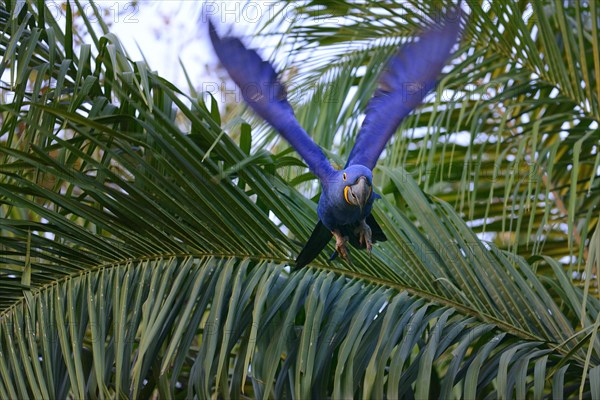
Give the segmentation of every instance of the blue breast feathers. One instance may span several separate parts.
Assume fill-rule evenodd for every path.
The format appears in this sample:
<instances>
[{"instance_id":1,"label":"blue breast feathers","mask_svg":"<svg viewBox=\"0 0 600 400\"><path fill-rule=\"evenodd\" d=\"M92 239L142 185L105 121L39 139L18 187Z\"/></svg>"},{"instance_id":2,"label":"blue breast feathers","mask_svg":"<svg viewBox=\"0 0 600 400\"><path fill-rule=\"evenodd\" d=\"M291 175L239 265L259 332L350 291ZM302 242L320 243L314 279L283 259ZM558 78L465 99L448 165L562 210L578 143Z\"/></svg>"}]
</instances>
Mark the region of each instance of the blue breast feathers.
<instances>
[{"instance_id":1,"label":"blue breast feathers","mask_svg":"<svg viewBox=\"0 0 600 400\"><path fill-rule=\"evenodd\" d=\"M372 191L372 174L371 170L361 165L352 165L345 169L337 171L333 171L327 178L322 181L322 193L318 205L318 215L325 226L330 230L337 229L347 225L355 225L360 221L370 214L374 200L380 196ZM363 207L351 204L349 201L348 188L358 183L363 178L370 189L370 195Z\"/></svg>"}]
</instances>

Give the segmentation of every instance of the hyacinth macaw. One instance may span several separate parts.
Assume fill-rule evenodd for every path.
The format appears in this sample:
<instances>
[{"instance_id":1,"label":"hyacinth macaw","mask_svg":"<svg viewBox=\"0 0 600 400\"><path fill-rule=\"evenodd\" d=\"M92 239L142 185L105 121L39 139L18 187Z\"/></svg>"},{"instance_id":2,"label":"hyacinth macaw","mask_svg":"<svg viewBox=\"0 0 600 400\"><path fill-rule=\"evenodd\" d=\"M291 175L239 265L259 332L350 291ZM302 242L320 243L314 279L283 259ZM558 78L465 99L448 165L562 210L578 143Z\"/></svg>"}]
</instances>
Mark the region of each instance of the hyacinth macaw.
<instances>
[{"instance_id":1,"label":"hyacinth macaw","mask_svg":"<svg viewBox=\"0 0 600 400\"><path fill-rule=\"evenodd\" d=\"M379 87L367 106L365 118L345 167L342 171L334 169L320 148L299 124L287 99L285 88L278 80L276 72L271 64L262 60L254 50L248 49L235 37L219 37L213 25L209 20L209 34L217 56L233 80L239 87L245 100L255 112L276 129L300 155L319 180L322 190L317 209L320 219L307 243L296 259L296 268L301 268L317 257L334 235L336 242L336 253L349 262L346 242L370 252L374 242L387 240L384 233L371 214L374 199L381 197L373 191L372 171L385 146L400 124L403 118L419 105L426 94L435 87L437 78L450 55L451 49L456 42L460 29L460 12L454 12L452 18L445 16L436 26L432 26L418 36L417 40L404 45L390 60L379 81Z\"/></svg>"}]
</instances>

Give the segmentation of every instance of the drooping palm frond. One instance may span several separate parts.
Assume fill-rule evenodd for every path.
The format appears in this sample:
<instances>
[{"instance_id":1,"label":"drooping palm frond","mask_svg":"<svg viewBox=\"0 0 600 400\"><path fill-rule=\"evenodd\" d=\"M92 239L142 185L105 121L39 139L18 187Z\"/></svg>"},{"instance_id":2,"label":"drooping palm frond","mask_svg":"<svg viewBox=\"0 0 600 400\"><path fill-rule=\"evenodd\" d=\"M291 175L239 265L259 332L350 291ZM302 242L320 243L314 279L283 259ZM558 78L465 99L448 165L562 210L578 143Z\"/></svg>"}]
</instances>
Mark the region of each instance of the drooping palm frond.
<instances>
[{"instance_id":1,"label":"drooping palm frond","mask_svg":"<svg viewBox=\"0 0 600 400\"><path fill-rule=\"evenodd\" d=\"M286 157L251 148L249 127L242 125L239 145L222 132L216 105L190 98L142 64L128 60L114 35L107 34L76 51L70 48L72 32L59 33L41 28L58 25L41 2L10 4L0 11L2 68L14 70L2 76L0 148L0 398L218 397L296 398L319 397L455 397L571 395L595 396L600 379L597 333L599 302L573 287L558 264L548 259L556 275L540 280L525 259L481 242L448 203L423 193L411 176L396 166L384 169L392 184L411 205L401 212L389 197L375 208L389 239L371 255L356 254L352 265L328 263L323 255L311 268L289 275L287 268L316 219L315 207L278 174L290 162Z\"/></svg>"},{"instance_id":2,"label":"drooping palm frond","mask_svg":"<svg viewBox=\"0 0 600 400\"><path fill-rule=\"evenodd\" d=\"M600 58L598 26L599 2L522 1L462 2L469 15L461 45L437 92L399 128L397 136L380 163L389 167L402 166L410 172L424 190L449 202L469 223L474 230L500 247L525 256L544 253L565 264L570 273L581 272L586 260L591 236L598 222L600 154L599 150ZM379 73L396 47L439 13L442 3L401 0L394 2L300 2L289 4L285 9L285 16L296 15L285 29L288 42L298 44L296 56L289 59L289 65L301 67L290 79L290 86L304 89L299 113L302 125L326 148L333 148L342 160L349 153L367 102L376 86ZM396 194L389 178L380 177L385 193ZM271 143L268 135L258 143ZM273 25L278 18L271 18L266 25Z\"/></svg>"}]
</instances>

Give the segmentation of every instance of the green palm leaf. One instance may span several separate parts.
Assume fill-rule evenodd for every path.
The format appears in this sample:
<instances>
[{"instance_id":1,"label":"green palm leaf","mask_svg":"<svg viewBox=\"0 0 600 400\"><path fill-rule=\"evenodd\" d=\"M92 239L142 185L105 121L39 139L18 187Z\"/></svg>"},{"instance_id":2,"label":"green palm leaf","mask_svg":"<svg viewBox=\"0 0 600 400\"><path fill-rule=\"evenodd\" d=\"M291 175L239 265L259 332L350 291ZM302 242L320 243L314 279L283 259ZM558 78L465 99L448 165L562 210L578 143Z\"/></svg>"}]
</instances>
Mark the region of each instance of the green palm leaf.
<instances>
[{"instance_id":1,"label":"green palm leaf","mask_svg":"<svg viewBox=\"0 0 600 400\"><path fill-rule=\"evenodd\" d=\"M586 245L597 226L600 158L598 151L600 52L598 48L598 6L596 2L521 1L467 2L470 12L461 45L436 94L405 121L380 163L389 167L403 166L427 192L449 202L470 224L471 228L499 246L526 257L537 254L547 254L564 263L569 273L580 272L589 254ZM376 86L376 80L387 59L399 44L440 10L438 1L429 3L405 1L359 5L349 2L309 2L289 4L281 13L299 16L288 24L282 45L296 45L288 64L303 66L290 79L289 86L303 88L299 116L301 122L319 143L344 159L349 153L367 102ZM395 193L389 178L382 176L380 184L386 193ZM270 143L273 132L262 132L257 144ZM277 17L266 20L266 29L276 30Z\"/></svg>"}]
</instances>

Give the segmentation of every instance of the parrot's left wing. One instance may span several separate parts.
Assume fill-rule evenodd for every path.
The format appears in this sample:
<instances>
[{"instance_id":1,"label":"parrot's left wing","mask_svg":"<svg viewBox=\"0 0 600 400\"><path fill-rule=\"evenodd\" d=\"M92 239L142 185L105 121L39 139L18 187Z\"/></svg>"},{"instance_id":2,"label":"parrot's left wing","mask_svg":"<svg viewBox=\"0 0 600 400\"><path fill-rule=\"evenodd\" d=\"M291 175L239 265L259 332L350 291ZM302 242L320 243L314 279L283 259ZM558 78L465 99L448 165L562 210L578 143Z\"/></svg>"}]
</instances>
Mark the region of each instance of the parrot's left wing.
<instances>
[{"instance_id":1,"label":"parrot's left wing","mask_svg":"<svg viewBox=\"0 0 600 400\"><path fill-rule=\"evenodd\" d=\"M271 64L262 60L254 50L248 49L236 37L219 37L213 24L209 20L209 31L211 40L217 56L231 77L240 89L243 97L253 110L277 130L302 157L310 169L320 180L327 179L333 168L320 148L310 137L300 125L295 116L292 108L287 99L287 95L284 87L279 81Z\"/></svg>"},{"instance_id":2,"label":"parrot's left wing","mask_svg":"<svg viewBox=\"0 0 600 400\"><path fill-rule=\"evenodd\" d=\"M403 118L419 105L428 92L436 86L438 76L450 55L450 51L456 42L460 29L461 13L457 5L451 18L448 14L442 18L441 25L432 27L419 36L418 40L403 46L389 62L379 81L379 87L367 105L366 116L348 160L347 165L363 165L371 169L375 167L378 159L390 138L395 133Z\"/></svg>"}]
</instances>

